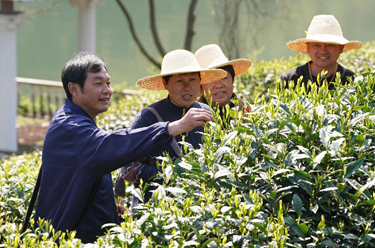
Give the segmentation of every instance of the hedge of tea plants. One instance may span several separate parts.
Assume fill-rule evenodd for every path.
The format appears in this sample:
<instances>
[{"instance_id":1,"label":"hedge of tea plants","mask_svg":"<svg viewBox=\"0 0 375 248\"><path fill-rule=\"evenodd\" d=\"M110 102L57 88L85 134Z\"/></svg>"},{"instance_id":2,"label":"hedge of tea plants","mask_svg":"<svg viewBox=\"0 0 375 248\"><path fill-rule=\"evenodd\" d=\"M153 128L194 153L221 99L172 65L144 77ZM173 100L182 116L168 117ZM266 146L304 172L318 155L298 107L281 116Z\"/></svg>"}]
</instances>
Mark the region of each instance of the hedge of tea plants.
<instances>
[{"instance_id":1,"label":"hedge of tea plants","mask_svg":"<svg viewBox=\"0 0 375 248\"><path fill-rule=\"evenodd\" d=\"M348 85L342 87L337 77L335 90L329 91L325 83L318 89L312 84L309 94L297 84L295 90L284 89L276 78L283 68L287 69L304 62L302 56L259 63L237 81L238 93L242 93L243 98L255 103L255 108L247 114L229 110L227 115L232 119L224 129L218 116L205 127L204 141L200 149L195 150L188 144L184 142L186 155L174 163L166 156L159 161L163 171L164 184L158 186L150 202L144 205L136 217L126 211L122 225L107 224L108 233L86 247L375 247L375 225L374 221L375 201L375 76L367 71L372 68L373 44L366 44L365 49L347 53L340 60L358 72L356 79ZM30 154L9 157L1 161L0 198L0 247L81 247L81 241L74 238L75 233L62 234L56 231L46 222L34 223L26 233L19 233L41 162L41 151L36 151ZM114 104L109 111L98 119L98 124L109 131L127 126L138 111L152 102L165 97L165 93L144 92L141 96L131 96ZM128 207L132 193L142 199L142 190L127 185L127 194L122 204Z\"/></svg>"}]
</instances>

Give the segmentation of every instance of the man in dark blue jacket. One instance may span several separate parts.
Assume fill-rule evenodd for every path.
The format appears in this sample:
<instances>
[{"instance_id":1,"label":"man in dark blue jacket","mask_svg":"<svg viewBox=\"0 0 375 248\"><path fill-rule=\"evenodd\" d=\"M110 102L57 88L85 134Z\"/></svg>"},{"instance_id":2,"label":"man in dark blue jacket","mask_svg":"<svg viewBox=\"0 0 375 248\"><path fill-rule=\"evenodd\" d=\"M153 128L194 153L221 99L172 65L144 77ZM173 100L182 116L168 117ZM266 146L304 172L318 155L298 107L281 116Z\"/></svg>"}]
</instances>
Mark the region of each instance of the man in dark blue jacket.
<instances>
[{"instance_id":1,"label":"man in dark blue jacket","mask_svg":"<svg viewBox=\"0 0 375 248\"><path fill-rule=\"evenodd\" d=\"M52 120L46 135L43 148L41 184L36 211L35 219L42 218L50 220L55 230L68 231L77 230L76 237L81 239L84 243L93 242L105 232L100 228L106 223L119 223L112 185L111 172L132 161L143 157L156 150L164 148L171 142L174 136L184 132L188 132L198 126L203 126L205 122L212 119L210 112L202 109L191 109L182 119L172 122L160 122L148 127L130 130L126 129L110 132L104 131L98 128L95 123L95 118L98 114L107 111L112 92L110 85L110 79L104 61L94 55L86 53L79 53L66 64L62 72L62 81L67 97L65 104L57 111Z\"/></svg>"}]
</instances>

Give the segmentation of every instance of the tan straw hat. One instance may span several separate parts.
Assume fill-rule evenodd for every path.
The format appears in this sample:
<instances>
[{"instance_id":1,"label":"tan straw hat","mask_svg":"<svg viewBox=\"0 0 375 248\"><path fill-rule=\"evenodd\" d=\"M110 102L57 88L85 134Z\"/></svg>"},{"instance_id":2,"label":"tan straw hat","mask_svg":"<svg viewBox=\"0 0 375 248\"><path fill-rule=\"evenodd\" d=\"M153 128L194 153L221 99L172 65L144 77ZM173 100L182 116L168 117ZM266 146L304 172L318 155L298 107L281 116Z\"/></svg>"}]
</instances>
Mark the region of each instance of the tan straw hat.
<instances>
[{"instance_id":1,"label":"tan straw hat","mask_svg":"<svg viewBox=\"0 0 375 248\"><path fill-rule=\"evenodd\" d=\"M229 61L227 57L224 54L219 46L215 44L210 44L202 47L198 49L195 53L195 55L199 63L202 68L217 68L222 67L230 64L233 68L236 76L240 75L248 69L251 65L251 61L247 59L237 59Z\"/></svg>"},{"instance_id":2,"label":"tan straw hat","mask_svg":"<svg viewBox=\"0 0 375 248\"><path fill-rule=\"evenodd\" d=\"M332 15L318 15L313 17L307 32L306 34L306 38L298 39L287 43L286 46L292 50L298 52L307 53L307 42L313 42L330 43L335 44L344 45L344 51L361 48L363 43L359 41L349 41L343 37L343 33L341 29L340 25L336 18Z\"/></svg>"},{"instance_id":3,"label":"tan straw hat","mask_svg":"<svg viewBox=\"0 0 375 248\"><path fill-rule=\"evenodd\" d=\"M219 80L225 77L227 73L223 70L215 69L209 69L211 70L201 68L193 53L189 51L181 49L177 49L166 54L163 59L162 64L161 73L158 75L146 77L141 79L137 81L136 85L141 88L152 90L161 90L165 89L162 77L176 74L196 72L200 72L201 84L205 84Z\"/></svg>"}]
</instances>

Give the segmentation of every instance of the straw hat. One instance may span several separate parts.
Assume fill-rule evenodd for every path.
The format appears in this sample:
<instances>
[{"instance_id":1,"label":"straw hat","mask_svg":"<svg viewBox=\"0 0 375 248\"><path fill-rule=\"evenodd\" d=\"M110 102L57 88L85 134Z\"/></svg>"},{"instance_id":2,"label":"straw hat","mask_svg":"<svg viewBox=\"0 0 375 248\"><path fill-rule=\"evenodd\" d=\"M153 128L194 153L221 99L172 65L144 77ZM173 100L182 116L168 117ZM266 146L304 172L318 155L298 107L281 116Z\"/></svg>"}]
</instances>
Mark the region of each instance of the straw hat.
<instances>
[{"instance_id":1,"label":"straw hat","mask_svg":"<svg viewBox=\"0 0 375 248\"><path fill-rule=\"evenodd\" d=\"M287 43L286 46L290 49L297 52L307 53L307 42L313 42L330 43L335 44L344 45L344 51L355 49L362 47L363 43L359 41L349 41L343 37L343 33L341 29L340 25L336 18L332 15L318 15L313 17L307 32L306 34L306 38L298 39Z\"/></svg>"},{"instance_id":2,"label":"straw hat","mask_svg":"<svg viewBox=\"0 0 375 248\"><path fill-rule=\"evenodd\" d=\"M195 56L199 63L202 68L217 68L222 67L230 64L233 68L236 76L240 75L248 69L251 65L251 61L247 59L237 59L229 61L227 57L224 54L219 46L215 44L210 44L204 46L200 48L195 52Z\"/></svg>"},{"instance_id":3,"label":"straw hat","mask_svg":"<svg viewBox=\"0 0 375 248\"><path fill-rule=\"evenodd\" d=\"M158 75L146 77L141 79L137 81L136 85L141 88L152 90L161 90L165 89L162 77L172 75L184 73L200 72L201 84L205 84L219 80L225 77L227 73L223 70L215 69L209 69L211 70L201 68L193 53L189 51L180 49L169 52L165 55L163 59L162 64L161 73Z\"/></svg>"}]
</instances>

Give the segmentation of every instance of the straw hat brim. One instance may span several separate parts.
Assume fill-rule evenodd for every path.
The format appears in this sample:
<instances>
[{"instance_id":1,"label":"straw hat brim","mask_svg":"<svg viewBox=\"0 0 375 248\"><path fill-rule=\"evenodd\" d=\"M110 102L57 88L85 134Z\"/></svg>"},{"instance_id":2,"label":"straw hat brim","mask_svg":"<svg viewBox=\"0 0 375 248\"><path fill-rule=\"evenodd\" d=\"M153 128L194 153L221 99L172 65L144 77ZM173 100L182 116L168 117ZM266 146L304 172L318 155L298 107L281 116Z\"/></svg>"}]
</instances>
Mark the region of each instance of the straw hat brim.
<instances>
[{"instance_id":1,"label":"straw hat brim","mask_svg":"<svg viewBox=\"0 0 375 248\"><path fill-rule=\"evenodd\" d=\"M231 60L227 62L219 64L208 68L213 68L211 69L223 67L229 65L231 65L232 66L234 70L235 76L237 76L243 73L250 67L252 63L250 60L246 59L234 59L236 60Z\"/></svg>"},{"instance_id":2,"label":"straw hat brim","mask_svg":"<svg viewBox=\"0 0 375 248\"><path fill-rule=\"evenodd\" d=\"M361 48L364 44L360 41L349 41L344 38L338 37L337 36L333 39L331 35L327 35L325 36L321 36L314 38L304 38L291 41L286 44L287 47L292 50L297 52L308 53L307 48L307 43L310 42L328 43L333 44L344 45L343 51L345 51L357 49Z\"/></svg>"},{"instance_id":3,"label":"straw hat brim","mask_svg":"<svg viewBox=\"0 0 375 248\"><path fill-rule=\"evenodd\" d=\"M136 85L140 88L151 90L165 90L162 77L167 76L179 74L190 73L200 72L201 82L201 84L205 84L213 82L221 79L225 77L227 73L223 70L219 69L207 69L203 70L184 71L181 71L162 74L147 77L140 79L136 82Z\"/></svg>"}]
</instances>

